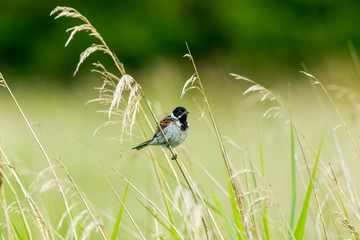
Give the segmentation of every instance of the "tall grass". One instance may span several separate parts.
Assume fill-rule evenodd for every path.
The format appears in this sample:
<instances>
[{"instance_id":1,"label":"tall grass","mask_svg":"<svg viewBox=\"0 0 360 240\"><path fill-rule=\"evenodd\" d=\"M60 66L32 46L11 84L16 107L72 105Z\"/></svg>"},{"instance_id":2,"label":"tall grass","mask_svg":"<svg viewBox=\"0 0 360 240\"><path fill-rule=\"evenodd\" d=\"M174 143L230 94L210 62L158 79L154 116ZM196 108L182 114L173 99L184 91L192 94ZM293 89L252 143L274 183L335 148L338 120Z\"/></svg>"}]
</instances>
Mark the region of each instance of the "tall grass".
<instances>
[{"instance_id":1,"label":"tall grass","mask_svg":"<svg viewBox=\"0 0 360 240\"><path fill-rule=\"evenodd\" d=\"M0 233L3 239L296 239L333 239L359 239L358 226L360 222L359 205L355 183L347 162L349 158L359 158L358 138L326 86L311 74L302 72L307 76L327 120L319 143L310 143L297 120L295 104L283 101L280 94L248 78L235 74L231 74L235 81L231 84L248 87L242 93L249 98L256 96L255 108L267 107L262 113L263 121L272 122L271 128L260 127L255 155L250 147L223 135L221 129L226 124L234 131L241 120L234 120L234 109L226 109L226 122L222 124L217 118L216 110L211 101L219 96L207 95L206 82L201 77L190 49L186 43L187 52L184 56L190 60L195 73L185 82L180 97L188 95L190 90L197 90L201 98L193 100L200 106L198 113L213 135L213 139L202 139L204 144L213 140L218 148L209 148L204 156L218 156L211 159L198 159L194 153L183 147L177 153L170 145L168 150L151 148L132 154L133 159L146 159L153 167L145 170L151 172L152 179L148 183L154 191L146 191L143 186L139 186L135 176L144 169L132 168L131 173L124 172L97 153L76 141L79 151L85 150L95 161L96 168L104 181L102 186L108 189L107 193L116 203L109 214L105 213L106 204L95 204L78 182L79 176L72 173L60 156L51 157L50 151L38 136L44 132L36 129L28 118L4 77L0 73L0 85L7 90L20 113L35 142L41 151L47 167L34 178L32 184L23 180L24 169L0 147L0 177L2 216L0 220ZM99 93L98 98L90 99L89 103L98 103L105 108L99 112L105 113L108 120L99 127L115 126L120 129L118 149L126 151L126 143L136 137L146 140L154 130L154 126L159 127L166 141L166 137L160 127L153 105L146 94L147 90L126 71L124 65L112 51L98 31L87 18L74 9L67 7L57 7L51 13L55 18L68 17L80 20L81 24L68 29L70 35L65 45L69 44L79 31L89 32L96 42L81 53L74 75L93 52L104 52L113 62L117 72L113 73L99 61L93 64L95 73L99 74L102 80L101 86L96 88ZM265 149L277 145L263 137L273 127L287 135L286 146L277 146L279 151L286 151L289 168L280 173L284 178L285 195L278 197L267 177L267 159L271 158ZM350 143L355 155L346 152L344 148L345 143ZM337 136L339 128L344 128L347 138ZM52 206L51 197L60 200L61 205ZM217 167L220 177L210 170L212 164ZM143 223L144 216L152 221L150 226ZM279 203L288 201L290 210ZM328 156L334 148L338 156ZM41 192L48 192L49 199L44 198ZM51 208L59 208L55 217ZM344 89L332 87L338 93ZM39 179L44 179L44 184L40 186ZM170 110L175 106L165 106ZM333 121L341 125L333 125Z\"/></svg>"}]
</instances>

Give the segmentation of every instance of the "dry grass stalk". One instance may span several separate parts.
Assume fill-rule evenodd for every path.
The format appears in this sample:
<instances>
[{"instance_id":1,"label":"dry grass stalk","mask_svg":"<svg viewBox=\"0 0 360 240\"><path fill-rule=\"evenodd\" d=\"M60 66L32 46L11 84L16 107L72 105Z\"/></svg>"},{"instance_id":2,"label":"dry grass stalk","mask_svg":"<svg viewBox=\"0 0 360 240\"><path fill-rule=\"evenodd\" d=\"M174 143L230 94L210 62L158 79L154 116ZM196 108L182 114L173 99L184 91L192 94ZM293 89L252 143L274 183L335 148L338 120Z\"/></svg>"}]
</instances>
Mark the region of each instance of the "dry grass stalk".
<instances>
[{"instance_id":1,"label":"dry grass stalk","mask_svg":"<svg viewBox=\"0 0 360 240\"><path fill-rule=\"evenodd\" d=\"M99 165L97 163L98 168L113 192L116 196L118 200L123 207L126 213L130 219L132 223L133 223L141 238L145 240L146 239L138 226L128 210L121 198L117 193L114 187L109 180Z\"/></svg>"},{"instance_id":2,"label":"dry grass stalk","mask_svg":"<svg viewBox=\"0 0 360 240\"><path fill-rule=\"evenodd\" d=\"M307 160L305 156L304 150L300 141L299 136L297 132L295 125L294 127L293 126L294 130L296 136L302 153L305 163L306 167L310 180L313 192L316 202L322 224L323 229L325 236L326 239L330 239L329 238L325 222L321 208L317 192L315 188L315 185L313 180L312 175L310 171L309 166L307 162Z\"/></svg>"},{"instance_id":3,"label":"dry grass stalk","mask_svg":"<svg viewBox=\"0 0 360 240\"><path fill-rule=\"evenodd\" d=\"M319 85L326 95L333 106L342 123L345 128L347 133L349 136L356 151L359 156L360 156L360 151L357 146L355 142L354 138L348 127L337 106L331 97L327 90L321 82L315 77L311 74L304 71L299 71L311 79L315 85Z\"/></svg>"},{"instance_id":4,"label":"dry grass stalk","mask_svg":"<svg viewBox=\"0 0 360 240\"><path fill-rule=\"evenodd\" d=\"M327 120L329 125L332 130L332 134L336 148L340 161L341 167L345 177L346 177L346 181L350 195L352 203L359 209L359 203L357 195L349 169L344 157L340 144L335 132L336 128L337 127L333 127L332 121L328 115L328 111L324 108L324 103L321 98L317 94L319 102L321 105L326 116L327 116ZM354 139L350 131L337 106L324 86L318 79L311 74L301 70L301 73L308 77L308 78L312 84L314 90L317 91L315 85L319 85L333 106L342 123L342 125L346 130L347 134L348 134L357 153L360 157L360 152L358 149ZM305 71L307 69L304 67Z\"/></svg>"},{"instance_id":5,"label":"dry grass stalk","mask_svg":"<svg viewBox=\"0 0 360 240\"><path fill-rule=\"evenodd\" d=\"M156 123L163 135L166 142L168 142L151 107L150 101L146 98L144 93L140 86L131 76L126 74L123 64L118 59L114 53L110 49L104 40L98 32L88 20L87 18L82 15L75 9L68 7L62 7L58 6L49 14L52 15L56 14L55 19L62 17L68 17L77 18L83 21L86 27L79 27L81 26L70 28L73 34L71 34L67 43L72 39L75 34L80 31L91 31L90 35L98 39L102 44L97 44L90 47L82 53L77 69L91 53L98 51L102 51L110 56L113 60L122 77L119 81L117 77L113 79L117 80L116 89L112 89L113 93L109 112L112 112L114 105L119 106L119 102L122 101L121 95L124 89L130 90L129 98L125 105L127 109L123 112L122 127L122 135L129 124L131 128L135 121L136 113L139 107L139 101L143 99ZM104 67L100 65L101 68L103 68L100 72L102 76L113 78L114 75L108 73ZM100 90L100 97L97 101L108 102L110 99L103 99L104 96ZM176 154L170 145L169 148L174 158Z\"/></svg>"},{"instance_id":6,"label":"dry grass stalk","mask_svg":"<svg viewBox=\"0 0 360 240\"><path fill-rule=\"evenodd\" d=\"M150 101L146 97L141 87L130 75L126 75L123 65L109 48L99 33L88 20L88 19L72 8L66 7L57 7L51 12L50 16L56 14L55 18L64 17L68 17L77 18L83 21L84 24L67 30L72 32L68 40L67 44L71 41L75 34L80 31L91 31L90 35L98 39L102 43L91 46L80 55L80 60L75 73L77 72L78 68L90 54L97 51L101 51L107 54L111 57L122 76L120 80L116 76L115 78L110 74L101 66L102 70L100 70L101 76L109 82L104 83L100 90L100 97L97 101L109 103L109 99L104 98L104 94L108 95L112 90L112 98L109 110L109 115L114 116L113 112L115 112L115 107L119 107L120 103L124 103L125 107L125 111L116 111L116 116L122 115L122 127L121 142L122 142L125 131L129 126L131 135L131 130L135 122L136 114L140 107L140 100L143 100L150 112L164 138L166 143L169 143L151 107ZM190 189L193 192L194 200L197 201L195 192L184 170L178 159L177 154L169 144L169 149ZM112 89L106 88L107 83L111 83L113 80L117 80L116 89ZM129 94L128 100L126 101L122 98L123 90L128 90ZM202 218L206 234L208 237L208 228L205 219ZM102 89L106 89L106 92L101 92Z\"/></svg>"},{"instance_id":7,"label":"dry grass stalk","mask_svg":"<svg viewBox=\"0 0 360 240\"><path fill-rule=\"evenodd\" d=\"M13 187L11 183L7 177L2 170L2 168L0 168L0 175L4 176L4 178L12 193L14 197L19 211L22 219L24 223L26 230L28 234L29 239L31 240L33 239L32 232L26 217L25 214L24 209L19 199L18 195ZM5 199L5 195L4 197L5 192L3 190L2 194L3 200L2 198L4 210L4 216L5 216L8 233L8 236L11 240L12 236L11 238L12 235L10 231L10 223L11 221L9 217L5 208L6 204ZM0 158L1 160L1 156L0 154Z\"/></svg>"},{"instance_id":8,"label":"dry grass stalk","mask_svg":"<svg viewBox=\"0 0 360 240\"><path fill-rule=\"evenodd\" d=\"M165 220L176 232L178 236L180 239L184 239L180 231L174 226L160 209L147 197L133 184L125 177L118 171L108 163L102 159L98 156L97 156L92 152L91 152L99 161L103 163L107 166L113 171L128 184L133 189L150 204Z\"/></svg>"},{"instance_id":9,"label":"dry grass stalk","mask_svg":"<svg viewBox=\"0 0 360 240\"><path fill-rule=\"evenodd\" d=\"M73 38L75 34L81 31L91 31L90 35L93 36L100 41L100 44L93 44L81 53L79 62L78 63L74 75L78 72L79 68L82 64L89 56L91 54L98 51L102 52L110 56L113 60L122 77L120 78L113 74L109 73L103 65L98 62L93 65L97 68L94 71L100 74L104 80L103 84L99 89L99 98L89 101L90 102L99 102L107 105L111 103L108 111L109 119L111 119L111 116L121 118L121 124L122 128L120 142L120 146L122 146L124 134L131 134L136 119L136 115L139 109L140 101L144 96L140 86L134 79L134 78L126 73L123 65L116 56L110 49L104 40L92 24L88 20L85 16L81 15L77 10L67 7L56 7L49 15L56 15L55 19L62 17L70 17L79 19L84 22L83 24L67 29L67 31L72 31L65 45L66 47ZM118 109L121 102L125 105L125 110L119 112ZM129 94L127 102L123 96L126 90ZM111 120L99 127L110 125Z\"/></svg>"},{"instance_id":10,"label":"dry grass stalk","mask_svg":"<svg viewBox=\"0 0 360 240\"><path fill-rule=\"evenodd\" d=\"M0 150L0 156L2 156L2 158L8 169L14 177L16 182L19 186L27 201L31 209L31 213L35 220L41 233L43 238L46 239L54 239L53 232L53 231L47 223L41 213L38 207L26 189L21 180L20 177L15 169L11 165L7 157L3 151L1 147Z\"/></svg>"},{"instance_id":11,"label":"dry grass stalk","mask_svg":"<svg viewBox=\"0 0 360 240\"><path fill-rule=\"evenodd\" d=\"M345 218L339 220L341 221L341 222L346 229L352 234L353 234L354 238L357 240L359 239L359 234L355 227L351 222L349 219Z\"/></svg>"},{"instance_id":12,"label":"dry grass stalk","mask_svg":"<svg viewBox=\"0 0 360 240\"><path fill-rule=\"evenodd\" d=\"M344 226L348 229L348 231L354 235L355 239L359 239L359 234L358 232L352 223L345 209L344 204L342 198L343 195L344 197L344 194L340 187L338 180L334 171L331 165L329 163L330 170L332 177L332 179L335 184L338 197L338 199L340 202L342 206L340 215L342 216L342 220L341 218L340 220ZM355 214L357 210L355 208L354 210Z\"/></svg>"},{"instance_id":13,"label":"dry grass stalk","mask_svg":"<svg viewBox=\"0 0 360 240\"><path fill-rule=\"evenodd\" d=\"M194 61L193 57L187 44L186 44L188 52L185 56L191 61L195 71L195 79L194 75L186 82L182 92L185 93L188 86L191 82L191 89L195 88L199 89L203 96L205 104L211 119L221 151L230 180L230 183L234 192L244 227L248 225L245 221L245 214L240 192L237 185L235 181L236 180L230 177L233 176L233 172L228 155L227 154L221 135L214 116L211 109L210 105L204 90L201 80ZM253 239L253 238L257 239L257 234L253 235L249 229L245 227L246 233L249 239ZM199 85L196 87L194 85L195 83Z\"/></svg>"},{"instance_id":14,"label":"dry grass stalk","mask_svg":"<svg viewBox=\"0 0 360 240\"><path fill-rule=\"evenodd\" d=\"M20 112L23 118L37 143L41 150L41 151L46 159L49 166L54 177L58 182L59 180L48 155L38 138L35 132L20 106L7 83L1 73L0 74L0 83L7 89ZM71 224L72 220L72 217L69 208L65 193L61 185L59 185L59 189L64 201L65 206L67 211L70 222ZM73 233L74 234L74 238L77 239L77 235L75 229Z\"/></svg>"},{"instance_id":15,"label":"dry grass stalk","mask_svg":"<svg viewBox=\"0 0 360 240\"><path fill-rule=\"evenodd\" d=\"M194 199L197 203L196 196L198 196L203 204L203 205L210 217L216 228L221 239L224 239L219 229L213 216L207 206L196 186L192 180L190 175L187 171L184 165L177 159L174 160L177 161L178 166L185 179L187 183ZM162 147L161 150L164 156L165 157L174 177L175 177L178 187L180 193L182 197L182 199L185 199L185 195L181 184L178 176L176 172L171 163L171 161ZM155 167L159 172L171 195L171 191L163 174L151 150L152 149L149 149L151 157L152 158L155 165ZM150 128L152 128L152 126L142 107L140 105L140 110L141 110ZM202 216L202 219L203 225L205 220ZM184 215L180 212L181 218ZM147 138L144 132L145 139L148 139ZM189 184L192 184L190 188ZM172 199L174 199L174 196L172 196ZM205 221L206 229L207 227L206 223ZM161 187L161 183L159 183L160 185ZM164 194L163 190L162 193Z\"/></svg>"},{"instance_id":16,"label":"dry grass stalk","mask_svg":"<svg viewBox=\"0 0 360 240\"><path fill-rule=\"evenodd\" d=\"M108 239L108 238L103 225L97 218L91 209L86 199L83 195L75 182L70 174L67 169L59 159L58 161L59 163L65 172L72 185L78 194L84 204L90 215L93 221L96 225L101 235L104 239Z\"/></svg>"},{"instance_id":17,"label":"dry grass stalk","mask_svg":"<svg viewBox=\"0 0 360 240\"><path fill-rule=\"evenodd\" d=\"M2 184L3 180L2 182L3 176L2 169L2 165L0 165L0 189L2 185Z\"/></svg>"},{"instance_id":18,"label":"dry grass stalk","mask_svg":"<svg viewBox=\"0 0 360 240\"><path fill-rule=\"evenodd\" d=\"M6 206L7 206L6 200L4 187L3 186L0 190L1 190L1 205L3 210L3 214L5 222L5 223L2 224L5 226L7 233L8 238L11 239L13 238L11 228L10 221L11 223L7 208ZM0 164L1 169L0 170L1 174L4 176L3 170L1 165ZM0 161L2 157L0 154ZM2 160L1 163L2 164Z\"/></svg>"},{"instance_id":19,"label":"dry grass stalk","mask_svg":"<svg viewBox=\"0 0 360 240\"><path fill-rule=\"evenodd\" d=\"M242 80L248 82L252 84L248 89L244 91L243 95L249 94L250 93L254 93L258 94L260 98L259 101L263 102L263 101L267 100L273 102L277 102L275 103L279 106L275 106L271 107L264 112L263 117L272 118L280 118L284 116L284 114L290 115L289 114L285 106L279 97L267 88L260 84L250 79L237 74L231 73L230 75L234 77L235 79Z\"/></svg>"}]
</instances>

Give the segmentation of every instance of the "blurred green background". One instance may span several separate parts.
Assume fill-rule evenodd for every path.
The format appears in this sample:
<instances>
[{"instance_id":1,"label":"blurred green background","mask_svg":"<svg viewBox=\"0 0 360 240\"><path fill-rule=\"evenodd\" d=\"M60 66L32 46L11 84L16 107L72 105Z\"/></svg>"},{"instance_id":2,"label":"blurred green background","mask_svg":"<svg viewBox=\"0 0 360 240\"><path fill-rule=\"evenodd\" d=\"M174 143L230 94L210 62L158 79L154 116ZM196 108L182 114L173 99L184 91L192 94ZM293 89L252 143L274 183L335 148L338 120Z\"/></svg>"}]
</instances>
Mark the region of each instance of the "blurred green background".
<instances>
[{"instance_id":1,"label":"blurred green background","mask_svg":"<svg viewBox=\"0 0 360 240\"><path fill-rule=\"evenodd\" d=\"M316 66L327 61L329 58L351 60L348 43L353 43L356 48L360 47L360 1L305 0L283 1L278 0L266 1L240 1L236 0L214 1L195 1L191 0L173 1L162 0L124 1L109 0L105 1L66 1L33 1L19 0L7 1L0 1L0 68L4 74L27 82L36 80L42 83L52 81L66 85L73 83L76 79L70 77L74 70L80 53L94 41L83 33L76 36L67 49L63 48L69 34L63 31L80 22L72 19L53 20L48 14L58 5L74 7L90 20L124 64L127 70L132 74L160 58L177 64L182 61L180 57L186 53L185 40L189 43L191 49L199 64L204 63L226 70L259 77L301 70L301 61L310 66ZM91 64L85 64L83 69L89 68Z\"/></svg>"},{"instance_id":2,"label":"blurred green background","mask_svg":"<svg viewBox=\"0 0 360 240\"><path fill-rule=\"evenodd\" d=\"M90 73L91 63L99 60L110 70L115 70L110 58L101 53L95 53L81 66L78 76L72 77L81 53L96 40L85 33L78 33L66 49L64 45L69 35L65 30L82 22L78 20L62 18L55 21L49 14L57 5L73 7L88 18L123 63L126 69L141 85L151 102L158 119L170 113L174 106L183 105L190 110L191 131L186 142L178 150L195 170L198 162L207 166L209 171L226 186L222 163L219 159L218 147L206 120L200 120L203 105L201 96L195 91L189 92L183 99L179 99L183 85L194 71L188 60L181 57L187 52L185 42L189 44L223 135L233 140L247 151L254 162L255 168L259 169L259 138L262 138L265 161L265 176L273 186L273 190L287 217L290 206L290 181L284 183L284 179L290 179L290 149L286 125L281 121L261 118L262 114L272 105L268 103L254 107L257 101L241 94L249 87L249 83L240 83L228 75L232 72L248 77L282 92L286 103L288 94L293 98L294 118L316 150L326 119L306 78L300 72L303 62L314 75L325 84L338 83L346 87L360 88L359 76L354 55L360 47L360 1L304 0L290 1L266 0L240 1L231 0L217 1L163 1L120 1L110 0L106 1L64 0L48 1L0 0L0 70L13 90L30 121L38 123L42 130L36 129L54 160L59 155L71 172L80 187L95 204L112 216L117 205L98 170L95 157L87 152L89 148L127 175L134 161L134 180L143 191L151 195L157 189L150 185L154 180L150 162L143 156L144 152L133 152L131 147L143 140L139 130L125 143L123 154L120 158L119 142L107 139L120 137L120 126L116 125L101 131L93 138L93 130L109 119L104 115L93 113L107 108L93 104L83 107L86 101L97 97L97 92L91 88L102 84L98 75ZM31 135L6 90L0 87L0 140L18 169L31 180L47 166ZM346 102L345 107L356 111L345 110L344 116L359 133L360 119L357 108L349 107ZM242 169L242 154L236 147L226 143L236 169ZM327 143L324 159L336 160L334 146ZM354 163L350 168L356 177L358 167ZM354 162L352 151L345 151ZM134 206L132 210L137 213L139 209ZM161 150L154 148L158 155ZM286 83L291 82L291 90ZM146 129L149 136L152 130Z\"/></svg>"}]
</instances>

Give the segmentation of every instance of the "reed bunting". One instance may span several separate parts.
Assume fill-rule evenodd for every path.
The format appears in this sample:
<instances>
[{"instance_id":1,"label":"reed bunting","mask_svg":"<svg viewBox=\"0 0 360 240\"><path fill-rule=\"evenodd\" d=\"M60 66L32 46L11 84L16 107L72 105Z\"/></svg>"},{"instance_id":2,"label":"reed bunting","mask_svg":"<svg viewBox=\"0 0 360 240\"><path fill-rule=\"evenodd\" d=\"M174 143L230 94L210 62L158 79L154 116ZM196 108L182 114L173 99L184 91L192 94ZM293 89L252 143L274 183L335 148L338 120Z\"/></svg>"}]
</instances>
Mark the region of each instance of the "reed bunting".
<instances>
[{"instance_id":1,"label":"reed bunting","mask_svg":"<svg viewBox=\"0 0 360 240\"><path fill-rule=\"evenodd\" d=\"M162 119L159 123L165 135L168 140L170 146L174 148L179 145L184 141L188 134L189 128L189 124L187 121L187 116L189 112L183 107L178 107L173 110L172 114ZM160 145L165 148L168 147L159 128L157 128L153 136L153 138L138 145L132 148L133 149L139 150L150 145Z\"/></svg>"}]
</instances>

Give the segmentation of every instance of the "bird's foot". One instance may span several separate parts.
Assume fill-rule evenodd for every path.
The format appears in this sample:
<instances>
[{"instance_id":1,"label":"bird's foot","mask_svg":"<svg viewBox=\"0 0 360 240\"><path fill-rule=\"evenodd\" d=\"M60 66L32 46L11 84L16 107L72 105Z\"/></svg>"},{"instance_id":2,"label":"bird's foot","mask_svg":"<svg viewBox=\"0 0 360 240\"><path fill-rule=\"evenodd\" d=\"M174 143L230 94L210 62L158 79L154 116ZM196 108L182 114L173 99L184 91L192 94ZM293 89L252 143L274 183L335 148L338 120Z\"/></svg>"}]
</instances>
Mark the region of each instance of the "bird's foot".
<instances>
[{"instance_id":1,"label":"bird's foot","mask_svg":"<svg viewBox=\"0 0 360 240\"><path fill-rule=\"evenodd\" d=\"M177 154L176 154L172 156L171 160L176 160L178 158Z\"/></svg>"}]
</instances>

